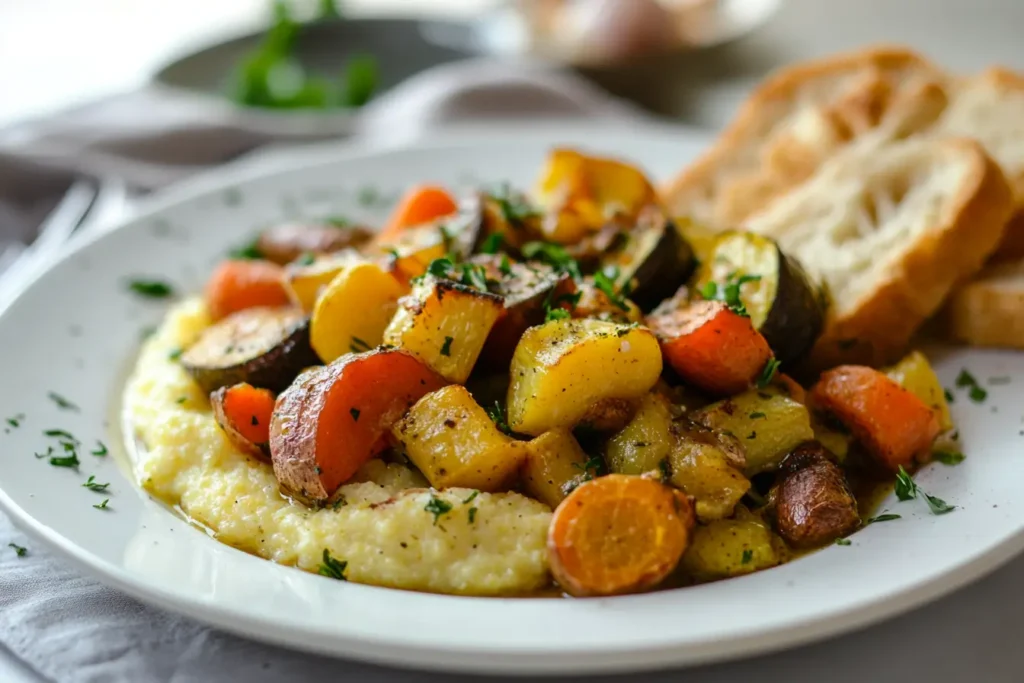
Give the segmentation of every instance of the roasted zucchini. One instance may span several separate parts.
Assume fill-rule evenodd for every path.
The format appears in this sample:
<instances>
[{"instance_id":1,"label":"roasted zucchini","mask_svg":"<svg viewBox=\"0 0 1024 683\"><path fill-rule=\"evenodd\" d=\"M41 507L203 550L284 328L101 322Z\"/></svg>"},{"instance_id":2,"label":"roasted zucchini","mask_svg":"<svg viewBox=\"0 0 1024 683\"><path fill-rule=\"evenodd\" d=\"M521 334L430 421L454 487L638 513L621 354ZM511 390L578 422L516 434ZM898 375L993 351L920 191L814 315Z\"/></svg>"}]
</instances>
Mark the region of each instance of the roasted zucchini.
<instances>
[{"instance_id":1,"label":"roasted zucchini","mask_svg":"<svg viewBox=\"0 0 1024 683\"><path fill-rule=\"evenodd\" d=\"M259 252L267 259L281 265L286 265L305 255L319 255L337 252L347 248L358 248L369 242L373 234L364 227L352 225L344 225L308 223L285 223L266 229L260 233L256 245Z\"/></svg>"},{"instance_id":2,"label":"roasted zucchini","mask_svg":"<svg viewBox=\"0 0 1024 683\"><path fill-rule=\"evenodd\" d=\"M784 366L805 356L822 332L825 312L820 292L797 261L785 255L774 241L764 236L743 232L730 232L719 236L701 268L694 289L706 298L719 299L735 307L741 306L750 317L754 326L764 336L776 357Z\"/></svg>"},{"instance_id":3,"label":"roasted zucchini","mask_svg":"<svg viewBox=\"0 0 1024 683\"><path fill-rule=\"evenodd\" d=\"M609 253L604 260L604 271L615 273L615 283L618 290L628 292L628 296L643 312L649 312L665 299L673 296L681 285L685 284L694 270L694 253L690 246L660 208L656 206L649 206L642 210L632 231L625 234L622 247Z\"/></svg>"},{"instance_id":4,"label":"roasted zucchini","mask_svg":"<svg viewBox=\"0 0 1024 683\"><path fill-rule=\"evenodd\" d=\"M605 456L608 468L611 472L623 474L641 474L652 471L659 471L672 448L674 437L672 433L672 416L668 400L663 395L652 392L645 396L632 420L619 432L610 439L606 445Z\"/></svg>"},{"instance_id":5,"label":"roasted zucchini","mask_svg":"<svg viewBox=\"0 0 1024 683\"><path fill-rule=\"evenodd\" d=\"M742 473L745 461L743 450L736 439L726 434L717 433L681 417L673 423L673 440L664 471L671 483L696 499L695 511L699 519L705 521L720 519L731 515L734 508L750 488L751 483Z\"/></svg>"},{"instance_id":6,"label":"roasted zucchini","mask_svg":"<svg viewBox=\"0 0 1024 683\"><path fill-rule=\"evenodd\" d=\"M310 345L309 320L299 308L284 307L280 308L250 308L235 313L206 329L194 344L181 355L180 362L204 391L212 392L222 387L243 383L276 391L284 390L302 370L319 362Z\"/></svg>"},{"instance_id":7,"label":"roasted zucchini","mask_svg":"<svg viewBox=\"0 0 1024 683\"><path fill-rule=\"evenodd\" d=\"M526 444L527 456L521 471L523 487L528 495L548 505L554 510L576 485L594 476L594 472L588 469L589 458L569 430L558 429L546 432Z\"/></svg>"},{"instance_id":8,"label":"roasted zucchini","mask_svg":"<svg viewBox=\"0 0 1024 683\"><path fill-rule=\"evenodd\" d=\"M794 447L814 437L809 412L805 406L778 390L767 389L763 390L753 389L731 398L709 405L692 414L693 420L711 428L733 436L742 444L746 457L745 473L749 476L775 468Z\"/></svg>"},{"instance_id":9,"label":"roasted zucchini","mask_svg":"<svg viewBox=\"0 0 1024 683\"><path fill-rule=\"evenodd\" d=\"M661 351L652 333L645 328L625 326L596 320L559 319L550 321L526 331L516 348L510 368L511 381L508 397L508 421L514 431L535 436L554 428L571 428L578 424L594 406L606 399L638 399L647 393L658 380L662 367Z\"/></svg>"},{"instance_id":10,"label":"roasted zucchini","mask_svg":"<svg viewBox=\"0 0 1024 683\"><path fill-rule=\"evenodd\" d=\"M390 430L409 459L435 488L465 487L488 491L498 491L508 486L527 456L527 444L513 439L502 433L464 387L451 385L422 397Z\"/></svg>"}]
</instances>

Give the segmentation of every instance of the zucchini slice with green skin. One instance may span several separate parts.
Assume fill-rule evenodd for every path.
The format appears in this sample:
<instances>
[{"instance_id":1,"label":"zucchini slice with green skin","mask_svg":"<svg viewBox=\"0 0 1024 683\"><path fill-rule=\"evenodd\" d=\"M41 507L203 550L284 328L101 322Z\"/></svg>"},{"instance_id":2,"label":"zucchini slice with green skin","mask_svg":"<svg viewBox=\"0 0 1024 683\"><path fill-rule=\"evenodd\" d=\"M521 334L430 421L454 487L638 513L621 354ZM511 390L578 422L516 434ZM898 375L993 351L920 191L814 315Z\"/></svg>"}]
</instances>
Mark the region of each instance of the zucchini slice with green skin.
<instances>
[{"instance_id":1,"label":"zucchini slice with green skin","mask_svg":"<svg viewBox=\"0 0 1024 683\"><path fill-rule=\"evenodd\" d=\"M309 320L301 309L288 307L276 308L258 307L243 310L231 315L206 329L195 343L181 355L180 363L203 390L211 393L223 387L246 382L256 387L279 391L286 389L303 369L321 363L310 345Z\"/></svg>"},{"instance_id":2,"label":"zucchini slice with green skin","mask_svg":"<svg viewBox=\"0 0 1024 683\"><path fill-rule=\"evenodd\" d=\"M750 317L754 326L764 336L776 357L783 364L793 363L808 353L822 332L825 318L825 306L821 293L798 262L784 254L775 242L767 237L745 232L728 232L718 237L700 270L695 290L707 298L724 300L731 306L739 304ZM738 284L738 301L733 301L736 284Z\"/></svg>"},{"instance_id":3,"label":"zucchini slice with green skin","mask_svg":"<svg viewBox=\"0 0 1024 683\"><path fill-rule=\"evenodd\" d=\"M617 272L615 283L619 291L625 286L631 286L628 296L644 313L649 312L666 298L670 298L689 279L695 268L694 253L690 245L675 226L658 207L649 207L640 213L636 226L630 232L625 234L624 244L618 249L608 253L603 260L604 272Z\"/></svg>"}]
</instances>

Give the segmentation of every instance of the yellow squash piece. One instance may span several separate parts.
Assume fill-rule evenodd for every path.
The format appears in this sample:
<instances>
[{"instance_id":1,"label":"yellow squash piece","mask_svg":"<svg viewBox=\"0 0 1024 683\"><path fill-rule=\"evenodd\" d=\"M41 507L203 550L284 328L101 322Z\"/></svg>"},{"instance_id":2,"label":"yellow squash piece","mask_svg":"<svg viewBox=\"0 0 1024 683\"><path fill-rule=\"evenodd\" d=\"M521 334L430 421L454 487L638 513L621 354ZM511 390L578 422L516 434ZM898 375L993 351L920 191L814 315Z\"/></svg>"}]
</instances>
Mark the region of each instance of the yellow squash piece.
<instances>
[{"instance_id":1,"label":"yellow squash piece","mask_svg":"<svg viewBox=\"0 0 1024 683\"><path fill-rule=\"evenodd\" d=\"M320 292L344 269L357 263L365 262L362 256L354 250L348 249L318 257L311 263L305 264L292 263L286 268L285 283L293 302L308 313L312 312Z\"/></svg>"},{"instance_id":2,"label":"yellow squash piece","mask_svg":"<svg viewBox=\"0 0 1024 683\"><path fill-rule=\"evenodd\" d=\"M508 437L499 430L486 412L463 386L451 385L422 397L392 429L392 434L404 448L406 455L423 474L434 488L465 487L491 492L506 489L527 457L527 444Z\"/></svg>"},{"instance_id":3,"label":"yellow squash piece","mask_svg":"<svg viewBox=\"0 0 1024 683\"><path fill-rule=\"evenodd\" d=\"M310 322L310 338L313 349L324 363L329 363L347 353L365 351L379 346L383 339L383 334L397 307L397 303L404 290L396 279L375 263L361 263L342 268L317 298Z\"/></svg>"},{"instance_id":4,"label":"yellow squash piece","mask_svg":"<svg viewBox=\"0 0 1024 683\"><path fill-rule=\"evenodd\" d=\"M888 376L919 398L933 410L939 423L940 430L947 431L953 428L953 424L948 404L945 398L945 391L924 354L917 351L913 351L885 371Z\"/></svg>"},{"instance_id":5,"label":"yellow squash piece","mask_svg":"<svg viewBox=\"0 0 1024 683\"><path fill-rule=\"evenodd\" d=\"M492 327L504 310L504 304L501 297L450 281L428 276L415 285L411 295L401 298L397 311L383 335L385 343L408 351L451 382L464 383L470 375Z\"/></svg>"},{"instance_id":6,"label":"yellow squash piece","mask_svg":"<svg viewBox=\"0 0 1024 683\"><path fill-rule=\"evenodd\" d=\"M651 471L658 471L673 446L674 438L671 431L672 421L668 399L659 393L651 392L644 397L637 412L628 425L610 439L606 447L606 459L609 470L614 473L636 475Z\"/></svg>"},{"instance_id":7,"label":"yellow squash piece","mask_svg":"<svg viewBox=\"0 0 1024 683\"><path fill-rule=\"evenodd\" d=\"M527 446L527 457L522 470L523 489L529 496L542 502L554 509L586 475L588 457L570 431L562 429L547 432L529 442Z\"/></svg>"},{"instance_id":8,"label":"yellow squash piece","mask_svg":"<svg viewBox=\"0 0 1024 683\"><path fill-rule=\"evenodd\" d=\"M662 368L662 356L657 340L648 329L589 319L564 319L551 321L527 330L516 347L510 370L510 384L507 403L509 424L514 431L535 436L555 428L571 428L582 420L595 405L608 399L638 399L645 395L659 379Z\"/></svg>"}]
</instances>

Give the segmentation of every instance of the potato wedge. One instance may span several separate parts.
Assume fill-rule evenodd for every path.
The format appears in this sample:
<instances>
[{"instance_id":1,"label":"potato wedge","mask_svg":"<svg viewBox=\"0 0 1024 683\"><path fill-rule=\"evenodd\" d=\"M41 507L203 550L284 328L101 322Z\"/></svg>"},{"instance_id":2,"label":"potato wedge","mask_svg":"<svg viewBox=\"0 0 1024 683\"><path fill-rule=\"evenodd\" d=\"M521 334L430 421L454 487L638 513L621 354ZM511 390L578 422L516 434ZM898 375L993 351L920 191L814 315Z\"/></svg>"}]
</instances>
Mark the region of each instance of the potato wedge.
<instances>
[{"instance_id":1,"label":"potato wedge","mask_svg":"<svg viewBox=\"0 0 1024 683\"><path fill-rule=\"evenodd\" d=\"M548 505L554 510L579 483L593 475L587 473L588 457L570 431L562 429L549 431L527 443L527 456L522 468L523 488L528 495Z\"/></svg>"},{"instance_id":2,"label":"potato wedge","mask_svg":"<svg viewBox=\"0 0 1024 683\"><path fill-rule=\"evenodd\" d=\"M415 285L412 294L399 300L398 309L383 335L385 343L409 351L451 382L463 384L469 376L495 323L503 313L504 305L501 297L444 279L427 276Z\"/></svg>"},{"instance_id":3,"label":"potato wedge","mask_svg":"<svg viewBox=\"0 0 1024 683\"><path fill-rule=\"evenodd\" d=\"M382 344L384 332L397 308L403 289L396 279L376 263L361 263L342 268L317 298L311 318L310 339L313 348L323 362L329 363L347 353L356 353L372 349Z\"/></svg>"},{"instance_id":4,"label":"potato wedge","mask_svg":"<svg viewBox=\"0 0 1024 683\"><path fill-rule=\"evenodd\" d=\"M649 391L659 379L662 367L661 351L654 336L647 328L625 326L603 321L561 319L528 329L517 346L510 369L511 382L507 401L509 424L514 431L535 436L554 428L570 428L579 423L593 406L606 399L639 399Z\"/></svg>"},{"instance_id":5,"label":"potato wedge","mask_svg":"<svg viewBox=\"0 0 1024 683\"><path fill-rule=\"evenodd\" d=\"M527 456L526 444L504 435L463 386L451 385L426 395L410 408L407 414L392 427L391 433L402 446L409 459L423 474L434 488L466 487L489 492L504 490L514 478Z\"/></svg>"}]
</instances>

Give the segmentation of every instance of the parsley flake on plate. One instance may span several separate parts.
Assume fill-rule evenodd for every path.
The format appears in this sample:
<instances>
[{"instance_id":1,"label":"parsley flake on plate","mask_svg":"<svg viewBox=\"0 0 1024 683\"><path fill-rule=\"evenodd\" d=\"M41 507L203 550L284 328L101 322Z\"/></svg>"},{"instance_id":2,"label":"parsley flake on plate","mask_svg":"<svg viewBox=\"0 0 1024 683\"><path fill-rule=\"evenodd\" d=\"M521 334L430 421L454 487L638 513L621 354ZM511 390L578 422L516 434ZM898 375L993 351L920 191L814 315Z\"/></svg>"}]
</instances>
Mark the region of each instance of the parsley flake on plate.
<instances>
[{"instance_id":1,"label":"parsley flake on plate","mask_svg":"<svg viewBox=\"0 0 1024 683\"><path fill-rule=\"evenodd\" d=\"M430 499L424 508L424 510L434 515L434 525L436 526L440 517L448 513L452 510L452 504L447 501L432 494L431 495Z\"/></svg>"},{"instance_id":2,"label":"parsley flake on plate","mask_svg":"<svg viewBox=\"0 0 1024 683\"><path fill-rule=\"evenodd\" d=\"M332 557L328 549L324 549L322 557L323 561L318 568L318 573L323 576L343 581L347 581L345 574L347 568L348 562L343 560L338 560Z\"/></svg>"}]
</instances>

